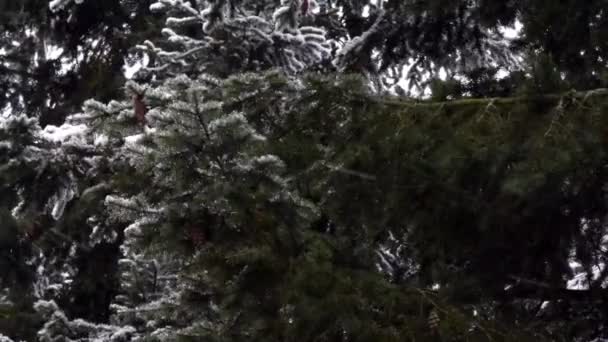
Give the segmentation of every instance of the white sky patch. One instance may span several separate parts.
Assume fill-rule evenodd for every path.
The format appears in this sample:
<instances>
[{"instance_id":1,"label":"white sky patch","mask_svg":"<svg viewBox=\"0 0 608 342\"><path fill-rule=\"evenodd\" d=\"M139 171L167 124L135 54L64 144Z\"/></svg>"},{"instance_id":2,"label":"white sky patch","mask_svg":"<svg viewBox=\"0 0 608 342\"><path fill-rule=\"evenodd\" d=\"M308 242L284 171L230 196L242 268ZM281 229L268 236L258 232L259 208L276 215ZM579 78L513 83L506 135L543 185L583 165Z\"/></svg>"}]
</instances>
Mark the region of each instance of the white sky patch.
<instances>
[{"instance_id":1,"label":"white sky patch","mask_svg":"<svg viewBox=\"0 0 608 342\"><path fill-rule=\"evenodd\" d=\"M84 55L80 54L76 61L72 60L67 59L69 58L62 58L61 61L61 67L58 71L58 75L65 75L70 71L74 69L76 65L80 63L80 59L81 61Z\"/></svg>"},{"instance_id":2,"label":"white sky patch","mask_svg":"<svg viewBox=\"0 0 608 342\"><path fill-rule=\"evenodd\" d=\"M499 32L502 34L505 39L510 40L518 39L521 35L522 29L523 29L523 25L520 20L516 20L512 26L503 27L499 28ZM509 72L501 68L496 75L497 79L502 79L508 76ZM514 56L520 65L523 64L524 60L522 56Z\"/></svg>"},{"instance_id":3,"label":"white sky patch","mask_svg":"<svg viewBox=\"0 0 608 342\"><path fill-rule=\"evenodd\" d=\"M60 58L61 66L58 71L58 75L63 76L69 72L75 69L77 65L84 62L85 56L84 52L82 47L79 47L76 59L73 59L67 56L62 56L64 51L62 47L52 46L47 48L47 60L56 59ZM100 39L93 40L88 40L93 48L97 47L100 43Z\"/></svg>"},{"instance_id":4,"label":"white sky patch","mask_svg":"<svg viewBox=\"0 0 608 342\"><path fill-rule=\"evenodd\" d=\"M364 18L365 18L369 17L370 11L370 7L369 5L365 5L362 12L361 16Z\"/></svg>"},{"instance_id":5,"label":"white sky patch","mask_svg":"<svg viewBox=\"0 0 608 342\"><path fill-rule=\"evenodd\" d=\"M47 60L55 60L59 58L63 53L64 49L58 46L54 45L50 45L46 46L46 56Z\"/></svg>"},{"instance_id":6,"label":"white sky patch","mask_svg":"<svg viewBox=\"0 0 608 342\"><path fill-rule=\"evenodd\" d=\"M496 78L500 80L501 79L503 79L509 75L509 73L508 71L504 69L500 69L496 74Z\"/></svg>"},{"instance_id":7,"label":"white sky patch","mask_svg":"<svg viewBox=\"0 0 608 342\"><path fill-rule=\"evenodd\" d=\"M571 269L575 276L567 282L567 288L573 290L587 290L589 287L589 275L584 269L582 265L578 261L572 260L568 263ZM594 281L598 280L602 274L606 266L602 261L597 265L593 265L591 268L591 280ZM602 288L606 288L606 281L605 283L600 284Z\"/></svg>"},{"instance_id":8,"label":"white sky patch","mask_svg":"<svg viewBox=\"0 0 608 342\"><path fill-rule=\"evenodd\" d=\"M516 20L513 26L511 26L503 27L499 28L499 32L507 39L512 40L520 37L522 28L523 28L523 24L518 20Z\"/></svg>"},{"instance_id":9,"label":"white sky patch","mask_svg":"<svg viewBox=\"0 0 608 342\"><path fill-rule=\"evenodd\" d=\"M149 56L146 54L144 54L143 58L134 62L133 64L129 64L125 59L125 62L123 68L123 72L126 78L128 79L132 79L135 74L144 67L148 66L149 62Z\"/></svg>"},{"instance_id":10,"label":"white sky patch","mask_svg":"<svg viewBox=\"0 0 608 342\"><path fill-rule=\"evenodd\" d=\"M132 79L132 78L136 72L137 73L143 66L141 62L136 62L135 64L129 65L125 64L123 68L123 70L124 74L127 79Z\"/></svg>"},{"instance_id":11,"label":"white sky patch","mask_svg":"<svg viewBox=\"0 0 608 342\"><path fill-rule=\"evenodd\" d=\"M499 27L498 32L507 40L513 40L518 38L521 36L521 32L523 28L523 24L517 19L512 26L507 26ZM430 97L430 90L427 86L421 94L416 88L410 89L410 96L418 97L424 99ZM502 68L496 73L496 78L500 80L508 76L509 74L509 70ZM405 90L409 89L409 83L406 76L404 77L396 84ZM444 81L447 79L447 71L442 67L435 76L436 77ZM409 63L403 66L402 73L404 76L408 74L409 69L413 66L414 60L412 59ZM517 56L517 60L521 63L524 58ZM369 6L366 6L364 10L369 10ZM453 76L458 79L458 74ZM421 81L424 82L425 78Z\"/></svg>"},{"instance_id":12,"label":"white sky patch","mask_svg":"<svg viewBox=\"0 0 608 342\"><path fill-rule=\"evenodd\" d=\"M410 87L410 83L407 76L411 68L414 66L415 62L413 58L410 58L410 62L402 67L402 73L403 77L397 83L398 86L405 90L408 96L412 96L418 98L426 99L431 96L431 92L429 87L425 87L422 93L417 87ZM434 76L444 81L448 78L448 74L444 68L441 68ZM427 73L420 82L423 83L431 77L431 73Z\"/></svg>"}]
</instances>

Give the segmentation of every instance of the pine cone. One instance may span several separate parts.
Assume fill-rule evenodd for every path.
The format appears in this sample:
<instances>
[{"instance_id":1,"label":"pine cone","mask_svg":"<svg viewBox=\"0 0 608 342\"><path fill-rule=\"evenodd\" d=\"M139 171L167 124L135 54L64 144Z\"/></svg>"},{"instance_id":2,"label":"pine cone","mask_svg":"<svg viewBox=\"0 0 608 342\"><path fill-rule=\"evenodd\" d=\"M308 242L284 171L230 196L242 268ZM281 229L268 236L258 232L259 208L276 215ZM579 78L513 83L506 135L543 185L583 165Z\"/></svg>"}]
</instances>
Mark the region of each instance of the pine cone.
<instances>
[{"instance_id":1,"label":"pine cone","mask_svg":"<svg viewBox=\"0 0 608 342\"><path fill-rule=\"evenodd\" d=\"M204 229L201 227L197 225L191 225L187 227L186 232L186 236L187 238L192 244L195 248L199 248L205 244L207 240L207 235Z\"/></svg>"},{"instance_id":2,"label":"pine cone","mask_svg":"<svg viewBox=\"0 0 608 342\"><path fill-rule=\"evenodd\" d=\"M309 4L309 0L302 0L301 3L301 14L302 16L306 16L308 14Z\"/></svg>"},{"instance_id":3,"label":"pine cone","mask_svg":"<svg viewBox=\"0 0 608 342\"><path fill-rule=\"evenodd\" d=\"M135 116L139 124L143 126L146 124L146 119L145 117L147 112L147 108L143 101L143 95L141 94L137 94L133 96L133 100L134 110Z\"/></svg>"}]
</instances>

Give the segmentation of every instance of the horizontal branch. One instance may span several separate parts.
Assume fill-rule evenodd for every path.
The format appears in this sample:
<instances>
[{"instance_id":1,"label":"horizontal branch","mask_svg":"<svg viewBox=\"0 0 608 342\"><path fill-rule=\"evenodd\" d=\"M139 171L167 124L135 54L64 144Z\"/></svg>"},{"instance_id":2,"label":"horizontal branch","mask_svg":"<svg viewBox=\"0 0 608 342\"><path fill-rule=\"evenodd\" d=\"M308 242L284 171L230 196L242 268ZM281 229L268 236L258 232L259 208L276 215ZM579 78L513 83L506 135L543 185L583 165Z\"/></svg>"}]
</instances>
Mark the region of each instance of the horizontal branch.
<instances>
[{"instance_id":1,"label":"horizontal branch","mask_svg":"<svg viewBox=\"0 0 608 342\"><path fill-rule=\"evenodd\" d=\"M396 97L392 98L380 98L376 96L368 94L364 95L358 94L352 98L357 101L368 101L374 103L393 106L412 107L416 107L420 108L429 107L433 108L443 106L457 107L461 106L478 105L486 105L490 103L495 105L504 104L511 104L522 103L532 101L555 101L567 97L579 99L584 101L590 98L608 96L608 88L599 88L586 91L574 91L558 94L553 94L526 96L506 97L482 98L471 98L447 101L419 101L404 99L400 99Z\"/></svg>"},{"instance_id":2,"label":"horizontal branch","mask_svg":"<svg viewBox=\"0 0 608 342\"><path fill-rule=\"evenodd\" d=\"M556 300L560 299L573 301L600 302L608 301L608 289L599 288L583 289L571 289L555 286L545 282L523 278L516 276L509 276L510 279L514 280L518 283L507 290L503 291L497 296L503 299L512 298L525 298L532 299L532 298L548 300Z\"/></svg>"},{"instance_id":3,"label":"horizontal branch","mask_svg":"<svg viewBox=\"0 0 608 342\"><path fill-rule=\"evenodd\" d=\"M339 166L329 165L323 165L325 166L331 170L335 172L341 173L347 175L358 177L365 180L372 181L376 181L377 177L368 173L363 172L345 168Z\"/></svg>"}]
</instances>

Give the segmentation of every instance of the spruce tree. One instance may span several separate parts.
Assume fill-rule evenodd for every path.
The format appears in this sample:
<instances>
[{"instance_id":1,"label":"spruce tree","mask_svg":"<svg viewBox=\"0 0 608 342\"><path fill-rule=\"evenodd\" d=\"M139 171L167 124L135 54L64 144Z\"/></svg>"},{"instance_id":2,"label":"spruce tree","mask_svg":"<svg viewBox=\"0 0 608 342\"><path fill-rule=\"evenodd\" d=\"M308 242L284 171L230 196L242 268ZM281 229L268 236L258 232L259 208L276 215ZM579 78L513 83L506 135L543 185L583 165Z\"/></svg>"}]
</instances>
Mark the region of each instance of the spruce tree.
<instances>
[{"instance_id":1,"label":"spruce tree","mask_svg":"<svg viewBox=\"0 0 608 342\"><path fill-rule=\"evenodd\" d=\"M605 137L607 90L568 90L577 83L568 64L546 45L513 59L509 45L497 40L496 27L523 20L523 46L536 44L530 15L519 2L378 2L371 4L354 1L200 1L158 0L149 9L167 19L161 35L135 47L148 61L132 81L126 82L119 97L110 101L103 95L89 101L62 126L41 127L36 119L14 113L0 118L0 245L0 316L0 339L55 341L196 341L203 340L326 341L467 341L564 340L591 341L605 339L606 261ZM431 78L431 100L413 100L383 95L383 77L393 77L408 58L415 60L412 83L443 68L453 78L444 83ZM102 4L92 1L52 1L53 10L70 14ZM582 79L591 79L604 70L592 53ZM591 21L571 20L573 27L590 25L596 34L601 17L584 16ZM498 81L496 70L516 67L517 71ZM565 15L561 4L546 10Z\"/></svg>"},{"instance_id":2,"label":"spruce tree","mask_svg":"<svg viewBox=\"0 0 608 342\"><path fill-rule=\"evenodd\" d=\"M121 93L117 90L124 82L123 67L128 66L136 56L130 50L135 43L145 39L153 40L156 35L155 25L162 19L151 14L149 10L150 0L140 1L119 0L105 1L76 1L12 0L0 2L0 98L0 111L7 112L24 113L31 117L37 117L43 127L49 124L61 125L67 115L79 110L84 101L93 96L110 99Z\"/></svg>"}]
</instances>

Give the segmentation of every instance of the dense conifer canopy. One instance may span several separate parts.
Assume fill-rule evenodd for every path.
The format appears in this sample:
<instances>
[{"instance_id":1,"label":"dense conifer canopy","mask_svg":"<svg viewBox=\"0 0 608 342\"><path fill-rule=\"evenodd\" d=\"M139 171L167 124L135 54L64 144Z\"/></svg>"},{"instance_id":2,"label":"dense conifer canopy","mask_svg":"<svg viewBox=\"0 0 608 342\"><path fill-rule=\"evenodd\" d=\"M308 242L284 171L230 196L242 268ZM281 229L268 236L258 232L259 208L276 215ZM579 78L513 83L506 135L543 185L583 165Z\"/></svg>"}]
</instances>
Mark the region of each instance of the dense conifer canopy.
<instances>
[{"instance_id":1,"label":"dense conifer canopy","mask_svg":"<svg viewBox=\"0 0 608 342\"><path fill-rule=\"evenodd\" d=\"M0 341L603 341L608 339L607 195L608 135L607 21L605 1L533 1L193 0L130 1L126 0L0 1L0 308ZM508 28L519 30L509 40Z\"/></svg>"}]
</instances>

